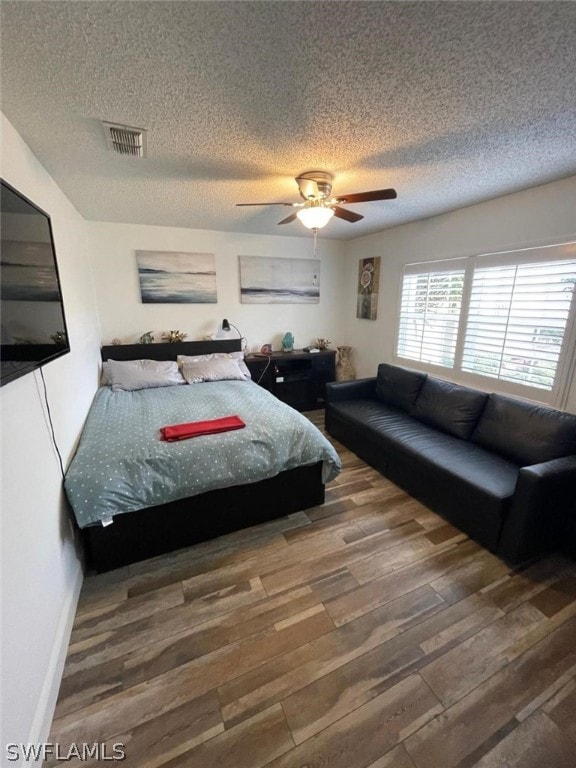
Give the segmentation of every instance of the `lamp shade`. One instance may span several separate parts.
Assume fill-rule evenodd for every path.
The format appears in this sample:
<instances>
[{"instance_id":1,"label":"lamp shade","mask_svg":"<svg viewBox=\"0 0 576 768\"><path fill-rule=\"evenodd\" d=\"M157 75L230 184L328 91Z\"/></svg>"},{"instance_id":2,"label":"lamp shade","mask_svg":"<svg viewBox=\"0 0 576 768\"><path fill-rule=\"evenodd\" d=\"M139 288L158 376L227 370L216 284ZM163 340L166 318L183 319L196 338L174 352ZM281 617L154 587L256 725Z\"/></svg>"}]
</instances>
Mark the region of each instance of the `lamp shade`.
<instances>
[{"instance_id":1,"label":"lamp shade","mask_svg":"<svg viewBox=\"0 0 576 768\"><path fill-rule=\"evenodd\" d=\"M247 343L245 338L236 326L232 323L230 323L228 319L225 318L218 324L216 334L211 338L218 339L231 339L230 334L234 331L241 340L242 349Z\"/></svg>"},{"instance_id":2,"label":"lamp shade","mask_svg":"<svg viewBox=\"0 0 576 768\"><path fill-rule=\"evenodd\" d=\"M314 229L319 229L325 226L334 215L334 211L331 207L317 206L303 208L297 212L297 217L307 228Z\"/></svg>"}]
</instances>

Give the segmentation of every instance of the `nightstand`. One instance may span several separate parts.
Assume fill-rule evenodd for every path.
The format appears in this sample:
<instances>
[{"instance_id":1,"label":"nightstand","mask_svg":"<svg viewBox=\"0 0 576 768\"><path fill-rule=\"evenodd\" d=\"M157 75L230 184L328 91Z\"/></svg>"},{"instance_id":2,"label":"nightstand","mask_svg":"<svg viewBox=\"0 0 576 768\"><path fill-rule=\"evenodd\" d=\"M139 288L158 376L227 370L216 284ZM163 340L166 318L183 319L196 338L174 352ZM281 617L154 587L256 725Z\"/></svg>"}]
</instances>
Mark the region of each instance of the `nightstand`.
<instances>
[{"instance_id":1,"label":"nightstand","mask_svg":"<svg viewBox=\"0 0 576 768\"><path fill-rule=\"evenodd\" d=\"M335 380L335 360L336 352L332 350L324 350L314 353L295 350L291 352L273 352L270 356L246 355L245 362L250 371L252 379L284 402L301 411L310 410L324 407L325 384Z\"/></svg>"}]
</instances>

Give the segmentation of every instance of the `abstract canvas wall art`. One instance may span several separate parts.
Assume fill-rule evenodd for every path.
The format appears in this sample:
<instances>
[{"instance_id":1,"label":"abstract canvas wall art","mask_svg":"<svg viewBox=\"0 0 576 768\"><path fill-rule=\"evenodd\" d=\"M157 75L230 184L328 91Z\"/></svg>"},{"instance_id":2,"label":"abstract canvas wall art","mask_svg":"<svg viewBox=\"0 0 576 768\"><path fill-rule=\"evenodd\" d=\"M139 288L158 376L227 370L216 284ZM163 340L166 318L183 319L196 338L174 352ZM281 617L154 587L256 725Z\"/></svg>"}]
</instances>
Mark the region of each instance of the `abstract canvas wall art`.
<instances>
[{"instance_id":1,"label":"abstract canvas wall art","mask_svg":"<svg viewBox=\"0 0 576 768\"><path fill-rule=\"evenodd\" d=\"M264 257L240 256L240 282L241 302L254 304L273 303L320 303L320 260Z\"/></svg>"},{"instance_id":2,"label":"abstract canvas wall art","mask_svg":"<svg viewBox=\"0 0 576 768\"><path fill-rule=\"evenodd\" d=\"M215 258L214 254L158 251L136 251L142 303L217 303Z\"/></svg>"}]
</instances>

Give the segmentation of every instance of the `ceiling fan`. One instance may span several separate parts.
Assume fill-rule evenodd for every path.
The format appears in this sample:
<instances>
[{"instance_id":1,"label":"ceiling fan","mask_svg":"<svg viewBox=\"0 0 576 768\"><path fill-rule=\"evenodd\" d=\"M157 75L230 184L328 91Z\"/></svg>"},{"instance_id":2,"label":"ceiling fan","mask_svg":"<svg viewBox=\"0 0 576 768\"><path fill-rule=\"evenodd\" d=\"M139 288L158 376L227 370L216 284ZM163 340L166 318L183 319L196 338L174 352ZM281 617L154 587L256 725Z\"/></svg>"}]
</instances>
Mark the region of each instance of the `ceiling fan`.
<instances>
[{"instance_id":1,"label":"ceiling fan","mask_svg":"<svg viewBox=\"0 0 576 768\"><path fill-rule=\"evenodd\" d=\"M240 206L281 205L300 209L279 222L280 225L290 223L297 218L307 227L315 230L325 226L333 216L354 223L364 218L361 214L340 207L345 204L395 199L398 195L394 189L376 190L330 197L332 189L333 175L327 172L319 171L311 171L302 174L295 179L298 185L300 195L304 202L296 203L281 202L265 203L246 203L236 204Z\"/></svg>"}]
</instances>

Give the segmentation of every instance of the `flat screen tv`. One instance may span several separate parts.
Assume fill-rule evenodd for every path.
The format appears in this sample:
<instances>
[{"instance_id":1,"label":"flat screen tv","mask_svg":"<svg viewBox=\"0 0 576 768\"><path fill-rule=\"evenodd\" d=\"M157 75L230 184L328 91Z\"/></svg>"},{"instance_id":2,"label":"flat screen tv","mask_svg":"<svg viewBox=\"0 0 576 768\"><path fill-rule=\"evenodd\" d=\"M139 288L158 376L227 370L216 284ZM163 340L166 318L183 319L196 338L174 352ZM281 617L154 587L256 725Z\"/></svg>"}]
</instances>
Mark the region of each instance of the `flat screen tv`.
<instances>
[{"instance_id":1,"label":"flat screen tv","mask_svg":"<svg viewBox=\"0 0 576 768\"><path fill-rule=\"evenodd\" d=\"M4 181L0 180L1 191L0 204L0 311L1 333L0 356L0 385L4 385L65 354L70 351L51 223L48 215Z\"/></svg>"}]
</instances>

